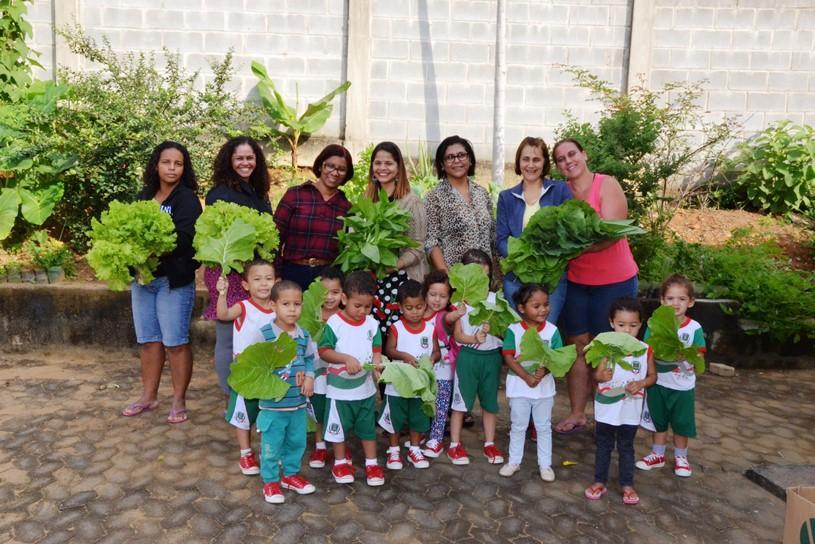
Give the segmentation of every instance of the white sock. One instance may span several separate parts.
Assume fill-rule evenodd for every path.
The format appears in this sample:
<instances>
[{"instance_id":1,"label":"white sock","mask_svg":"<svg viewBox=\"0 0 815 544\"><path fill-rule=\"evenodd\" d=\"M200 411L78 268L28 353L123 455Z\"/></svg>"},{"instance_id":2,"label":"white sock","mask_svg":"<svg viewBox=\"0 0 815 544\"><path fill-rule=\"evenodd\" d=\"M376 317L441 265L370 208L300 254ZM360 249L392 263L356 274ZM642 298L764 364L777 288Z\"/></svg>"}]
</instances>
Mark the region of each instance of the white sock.
<instances>
[{"instance_id":1,"label":"white sock","mask_svg":"<svg viewBox=\"0 0 815 544\"><path fill-rule=\"evenodd\" d=\"M244 456L252 453L252 449L250 448L248 449L240 449L240 456L242 457Z\"/></svg>"},{"instance_id":2,"label":"white sock","mask_svg":"<svg viewBox=\"0 0 815 544\"><path fill-rule=\"evenodd\" d=\"M415 454L421 454L421 449L417 446L413 446L411 445L409 449L410 451L411 452Z\"/></svg>"},{"instance_id":3,"label":"white sock","mask_svg":"<svg viewBox=\"0 0 815 544\"><path fill-rule=\"evenodd\" d=\"M378 464L377 460L376 458L372 459L370 459L366 458L365 462L365 466L377 466Z\"/></svg>"},{"instance_id":4,"label":"white sock","mask_svg":"<svg viewBox=\"0 0 815 544\"><path fill-rule=\"evenodd\" d=\"M326 443L323 441L319 442L316 442L315 445L315 449L324 450L326 449Z\"/></svg>"},{"instance_id":5,"label":"white sock","mask_svg":"<svg viewBox=\"0 0 815 544\"><path fill-rule=\"evenodd\" d=\"M334 464L334 466L342 465L347 463L347 459L346 458L343 458L339 459L335 459Z\"/></svg>"},{"instance_id":6,"label":"white sock","mask_svg":"<svg viewBox=\"0 0 815 544\"><path fill-rule=\"evenodd\" d=\"M390 446L387 451L389 452L387 453L393 453L391 452L399 453L400 449L399 446Z\"/></svg>"},{"instance_id":7,"label":"white sock","mask_svg":"<svg viewBox=\"0 0 815 544\"><path fill-rule=\"evenodd\" d=\"M458 442L450 442L449 447L449 449L455 448L455 447L459 446L460 443Z\"/></svg>"},{"instance_id":8,"label":"white sock","mask_svg":"<svg viewBox=\"0 0 815 544\"><path fill-rule=\"evenodd\" d=\"M494 442L485 442L484 445L484 447L486 447L494 445Z\"/></svg>"}]
</instances>

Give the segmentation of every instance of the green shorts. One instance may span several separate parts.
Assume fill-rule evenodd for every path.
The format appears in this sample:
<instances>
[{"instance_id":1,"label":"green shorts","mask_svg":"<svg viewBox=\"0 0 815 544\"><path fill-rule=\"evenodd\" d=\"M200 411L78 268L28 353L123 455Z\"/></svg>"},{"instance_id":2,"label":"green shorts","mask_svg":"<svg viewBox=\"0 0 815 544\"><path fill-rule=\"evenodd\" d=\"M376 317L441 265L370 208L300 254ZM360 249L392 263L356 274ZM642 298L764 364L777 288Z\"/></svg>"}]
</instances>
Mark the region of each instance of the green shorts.
<instances>
[{"instance_id":1,"label":"green shorts","mask_svg":"<svg viewBox=\"0 0 815 544\"><path fill-rule=\"evenodd\" d=\"M318 424L323 425L325 420L326 400L326 395L314 393L309 399L314 411L314 414Z\"/></svg>"},{"instance_id":2,"label":"green shorts","mask_svg":"<svg viewBox=\"0 0 815 544\"><path fill-rule=\"evenodd\" d=\"M240 429L249 430L254 423L255 425L259 411L259 403L258 399L247 399L230 389L230 394L228 406L225 415L225 420L232 425Z\"/></svg>"},{"instance_id":3,"label":"green shorts","mask_svg":"<svg viewBox=\"0 0 815 544\"><path fill-rule=\"evenodd\" d=\"M375 395L361 400L340 400L327 398L324 419L324 437L326 441L337 443L346 441L351 433L355 435L361 440L376 440L376 406Z\"/></svg>"},{"instance_id":4,"label":"green shorts","mask_svg":"<svg viewBox=\"0 0 815 544\"><path fill-rule=\"evenodd\" d=\"M646 400L651 419L657 432L667 432L669 427L678 435L691 438L696 437L695 413L695 390L675 390L656 384L647 389Z\"/></svg>"},{"instance_id":5,"label":"green shorts","mask_svg":"<svg viewBox=\"0 0 815 544\"><path fill-rule=\"evenodd\" d=\"M422 412L422 400L419 398L405 398L397 396L385 395L385 401L382 407L382 413L379 420L380 426L389 431L397 433L402 431L407 427L408 431L423 433L429 431L430 425L430 419Z\"/></svg>"},{"instance_id":6,"label":"green shorts","mask_svg":"<svg viewBox=\"0 0 815 544\"><path fill-rule=\"evenodd\" d=\"M480 351L465 346L461 348L456 360L452 406L452 410L464 412L472 410L477 396L483 411L497 414L499 410L498 399L498 391L502 362L500 350Z\"/></svg>"}]
</instances>

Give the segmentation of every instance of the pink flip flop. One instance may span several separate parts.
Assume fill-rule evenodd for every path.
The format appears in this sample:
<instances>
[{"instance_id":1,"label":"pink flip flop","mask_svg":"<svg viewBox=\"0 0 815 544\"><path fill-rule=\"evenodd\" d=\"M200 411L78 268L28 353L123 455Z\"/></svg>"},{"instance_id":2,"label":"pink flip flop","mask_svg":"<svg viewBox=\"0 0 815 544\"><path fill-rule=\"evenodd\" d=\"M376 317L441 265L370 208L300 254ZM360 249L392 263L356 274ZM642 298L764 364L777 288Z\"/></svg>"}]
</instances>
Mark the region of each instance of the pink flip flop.
<instances>
[{"instance_id":1,"label":"pink flip flop","mask_svg":"<svg viewBox=\"0 0 815 544\"><path fill-rule=\"evenodd\" d=\"M640 503L640 499L635 490L632 489L628 490L623 490L623 503L627 505L636 505Z\"/></svg>"},{"instance_id":2,"label":"pink flip flop","mask_svg":"<svg viewBox=\"0 0 815 544\"><path fill-rule=\"evenodd\" d=\"M144 403L139 401L132 403L127 406L121 411L121 415L125 417L131 417L136 416L146 411L150 411L156 408L159 404L157 400L150 403Z\"/></svg>"},{"instance_id":3,"label":"pink flip flop","mask_svg":"<svg viewBox=\"0 0 815 544\"><path fill-rule=\"evenodd\" d=\"M172 408L167 418L167 422L171 424L179 424L188 421L188 412L186 408L178 409Z\"/></svg>"},{"instance_id":4,"label":"pink flip flop","mask_svg":"<svg viewBox=\"0 0 815 544\"><path fill-rule=\"evenodd\" d=\"M584 491L585 497L590 500L598 500L604 496L608 491L607 487L601 484L593 484Z\"/></svg>"}]
</instances>

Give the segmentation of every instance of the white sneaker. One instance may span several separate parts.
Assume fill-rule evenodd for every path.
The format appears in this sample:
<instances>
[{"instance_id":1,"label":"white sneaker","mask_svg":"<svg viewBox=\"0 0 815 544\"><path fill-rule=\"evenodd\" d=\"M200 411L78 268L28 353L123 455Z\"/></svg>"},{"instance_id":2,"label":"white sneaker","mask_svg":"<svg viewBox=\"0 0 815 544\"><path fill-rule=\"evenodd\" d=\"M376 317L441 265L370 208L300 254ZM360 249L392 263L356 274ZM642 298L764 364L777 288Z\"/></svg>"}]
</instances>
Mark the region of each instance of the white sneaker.
<instances>
[{"instance_id":1,"label":"white sneaker","mask_svg":"<svg viewBox=\"0 0 815 544\"><path fill-rule=\"evenodd\" d=\"M404 467L398 449L394 450L390 450L387 452L386 463L386 468L393 470L400 470Z\"/></svg>"},{"instance_id":2,"label":"white sneaker","mask_svg":"<svg viewBox=\"0 0 815 544\"><path fill-rule=\"evenodd\" d=\"M520 470L520 466L515 464L507 463L501 467L499 471L499 475L505 477L510 477Z\"/></svg>"},{"instance_id":3,"label":"white sneaker","mask_svg":"<svg viewBox=\"0 0 815 544\"><path fill-rule=\"evenodd\" d=\"M664 467L665 463L665 456L656 454L652 452L647 455L635 463L635 467L641 470L649 470Z\"/></svg>"},{"instance_id":4,"label":"white sneaker","mask_svg":"<svg viewBox=\"0 0 815 544\"><path fill-rule=\"evenodd\" d=\"M429 467L429 463L420 450L416 449L417 450L412 449L408 451L407 457L408 461L417 469L424 469Z\"/></svg>"},{"instance_id":5,"label":"white sneaker","mask_svg":"<svg viewBox=\"0 0 815 544\"><path fill-rule=\"evenodd\" d=\"M687 457L675 456L675 463L674 472L676 476L683 477L690 477L692 474L692 470L689 464Z\"/></svg>"},{"instance_id":6,"label":"white sneaker","mask_svg":"<svg viewBox=\"0 0 815 544\"><path fill-rule=\"evenodd\" d=\"M431 439L426 442L422 451L425 457L434 458L438 458L441 453L444 449L444 447L442 443Z\"/></svg>"},{"instance_id":7,"label":"white sneaker","mask_svg":"<svg viewBox=\"0 0 815 544\"><path fill-rule=\"evenodd\" d=\"M552 482L556 480L555 474L552 468L547 466L548 467L540 467L540 476L543 481L548 482Z\"/></svg>"}]
</instances>

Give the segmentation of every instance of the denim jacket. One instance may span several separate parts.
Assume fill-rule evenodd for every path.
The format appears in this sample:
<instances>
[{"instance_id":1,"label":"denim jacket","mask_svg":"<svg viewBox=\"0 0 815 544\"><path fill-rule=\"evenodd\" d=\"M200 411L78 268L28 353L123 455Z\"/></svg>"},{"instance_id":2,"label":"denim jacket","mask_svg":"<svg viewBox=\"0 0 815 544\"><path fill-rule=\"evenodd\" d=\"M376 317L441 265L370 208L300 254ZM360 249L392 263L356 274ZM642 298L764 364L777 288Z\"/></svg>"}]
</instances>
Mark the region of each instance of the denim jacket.
<instances>
[{"instance_id":1,"label":"denim jacket","mask_svg":"<svg viewBox=\"0 0 815 544\"><path fill-rule=\"evenodd\" d=\"M523 194L523 182L511 188L503 191L499 194L497 209L496 240L498 253L502 257L507 257L508 236L519 237L523 230L523 217L526 205ZM540 207L559 205L571 199L572 195L566 183L544 178L543 187L539 201Z\"/></svg>"}]
</instances>

